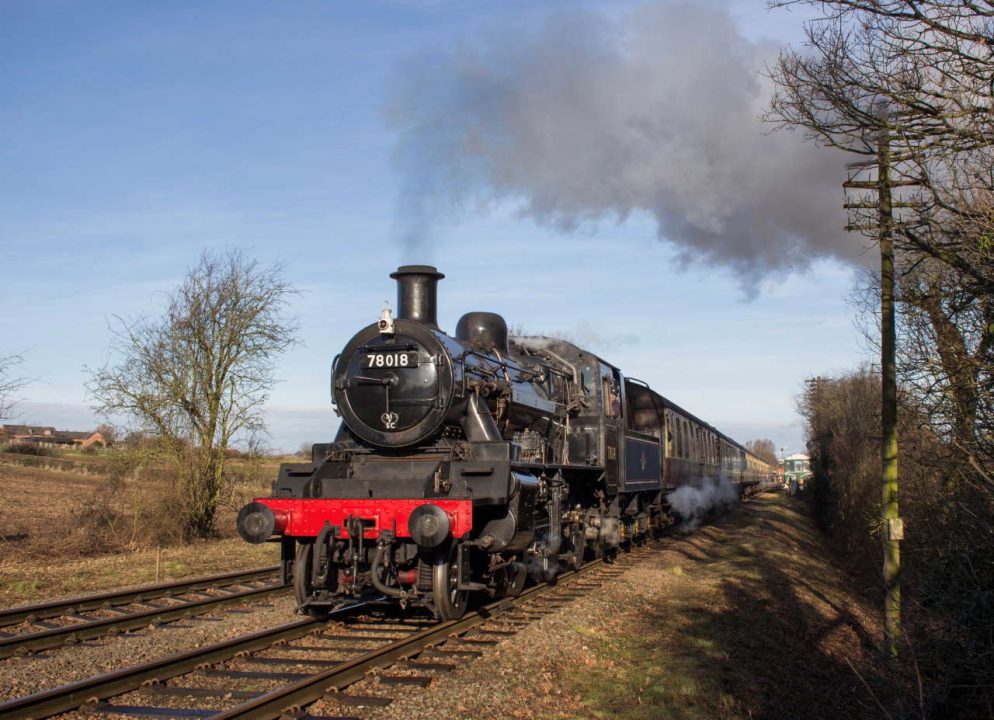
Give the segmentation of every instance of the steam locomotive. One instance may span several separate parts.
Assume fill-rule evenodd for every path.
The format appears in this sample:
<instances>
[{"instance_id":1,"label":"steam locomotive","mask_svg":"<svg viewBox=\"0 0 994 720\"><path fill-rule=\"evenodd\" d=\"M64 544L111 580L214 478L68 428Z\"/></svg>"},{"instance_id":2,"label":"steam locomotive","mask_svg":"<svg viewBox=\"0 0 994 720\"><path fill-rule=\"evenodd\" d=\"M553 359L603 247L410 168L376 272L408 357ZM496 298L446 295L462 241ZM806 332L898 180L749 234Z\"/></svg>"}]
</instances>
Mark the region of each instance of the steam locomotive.
<instances>
[{"instance_id":1,"label":"steam locomotive","mask_svg":"<svg viewBox=\"0 0 994 720\"><path fill-rule=\"evenodd\" d=\"M403 606L423 606L445 621L461 617L472 595L496 597L520 594L528 578L549 579L593 556L608 556L659 531L675 519L666 497L680 486L702 486L721 478L742 490L767 478L771 468L722 433L597 356L565 340L539 337L510 337L503 317L489 312L468 312L458 321L454 338L438 328L436 317L437 282L445 276L430 266L408 265L391 274L398 286L397 317L386 306L377 321L358 331L332 363L331 391L334 405L343 422L333 443L313 445L311 462L282 465L271 496L254 500L239 511L238 532L248 542L280 541L284 581L292 579L300 611L319 616L346 602L382 596Z\"/></svg>"}]
</instances>

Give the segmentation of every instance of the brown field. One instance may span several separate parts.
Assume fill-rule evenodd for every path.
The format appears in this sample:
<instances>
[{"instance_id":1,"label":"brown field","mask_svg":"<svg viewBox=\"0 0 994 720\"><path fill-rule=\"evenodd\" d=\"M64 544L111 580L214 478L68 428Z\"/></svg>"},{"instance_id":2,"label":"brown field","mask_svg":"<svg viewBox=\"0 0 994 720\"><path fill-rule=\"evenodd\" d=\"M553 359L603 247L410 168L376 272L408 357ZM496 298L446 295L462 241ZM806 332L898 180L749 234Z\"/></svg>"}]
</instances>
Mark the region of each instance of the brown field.
<instances>
[{"instance_id":1,"label":"brown field","mask_svg":"<svg viewBox=\"0 0 994 720\"><path fill-rule=\"evenodd\" d=\"M271 481L277 474L279 459L252 463L240 460L231 461L232 484L220 506L217 524L219 538L191 544L183 543L174 520L175 493L168 468L161 467L123 474L112 455L39 457L2 454L0 458L0 605L38 601L54 597L130 585L274 563L279 558L276 545L251 546L238 539L233 523L238 510L250 497L268 494Z\"/></svg>"}]
</instances>

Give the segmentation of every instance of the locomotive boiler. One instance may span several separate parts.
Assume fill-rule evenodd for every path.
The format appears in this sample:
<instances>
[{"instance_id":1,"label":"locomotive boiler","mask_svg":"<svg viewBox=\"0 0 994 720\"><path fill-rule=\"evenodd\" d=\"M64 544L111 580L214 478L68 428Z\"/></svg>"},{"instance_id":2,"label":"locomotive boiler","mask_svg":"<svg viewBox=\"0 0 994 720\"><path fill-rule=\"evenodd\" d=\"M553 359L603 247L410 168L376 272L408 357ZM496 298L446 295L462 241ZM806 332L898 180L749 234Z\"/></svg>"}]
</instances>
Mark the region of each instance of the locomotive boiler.
<instances>
[{"instance_id":1,"label":"locomotive boiler","mask_svg":"<svg viewBox=\"0 0 994 720\"><path fill-rule=\"evenodd\" d=\"M509 337L505 320L495 313L474 311L462 316L452 337L437 326L437 284L444 276L432 266L402 266L390 276L397 281L397 315L384 307L378 319L355 334L332 364L330 394L343 422L333 442L313 445L311 463L282 464L271 497L255 499L239 512L238 531L247 542L280 541L284 579L292 579L300 610L317 616L355 599L385 598L401 604L427 607L441 620L461 617L472 594L491 597L519 594L529 577L551 579L564 568L577 567L586 556L613 555L622 547L660 529L669 519L666 494L681 485L712 482L720 477L741 487L757 482L769 469L732 440L596 356L571 343L549 338Z\"/></svg>"}]
</instances>

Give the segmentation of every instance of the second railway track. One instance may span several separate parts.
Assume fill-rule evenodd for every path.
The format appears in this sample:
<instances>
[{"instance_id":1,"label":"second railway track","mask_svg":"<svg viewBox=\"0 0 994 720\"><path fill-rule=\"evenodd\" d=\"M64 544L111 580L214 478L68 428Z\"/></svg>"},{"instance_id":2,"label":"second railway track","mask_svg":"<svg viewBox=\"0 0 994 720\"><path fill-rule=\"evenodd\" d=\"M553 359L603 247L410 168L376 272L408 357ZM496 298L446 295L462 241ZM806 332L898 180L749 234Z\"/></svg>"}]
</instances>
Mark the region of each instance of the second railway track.
<instances>
[{"instance_id":1,"label":"second railway track","mask_svg":"<svg viewBox=\"0 0 994 720\"><path fill-rule=\"evenodd\" d=\"M69 600L22 606L0 610L0 659L21 653L50 649L68 643L84 641L112 633L126 631L154 624L165 623L209 612L223 605L255 601L287 589L278 580L278 565L248 570L89 595Z\"/></svg>"}]
</instances>

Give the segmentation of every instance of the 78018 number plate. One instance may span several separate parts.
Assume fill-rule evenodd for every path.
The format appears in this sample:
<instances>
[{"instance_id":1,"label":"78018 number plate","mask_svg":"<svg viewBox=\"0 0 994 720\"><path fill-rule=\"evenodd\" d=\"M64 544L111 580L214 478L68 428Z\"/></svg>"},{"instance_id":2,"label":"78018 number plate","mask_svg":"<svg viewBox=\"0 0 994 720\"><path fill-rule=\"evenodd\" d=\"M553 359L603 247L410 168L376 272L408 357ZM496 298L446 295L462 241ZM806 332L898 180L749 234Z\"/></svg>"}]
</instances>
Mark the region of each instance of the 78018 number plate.
<instances>
[{"instance_id":1,"label":"78018 number plate","mask_svg":"<svg viewBox=\"0 0 994 720\"><path fill-rule=\"evenodd\" d=\"M389 368L393 369L416 368L418 365L418 353L414 351L396 352L398 351L382 352L367 352L364 353L363 368L367 369L376 368Z\"/></svg>"}]
</instances>

